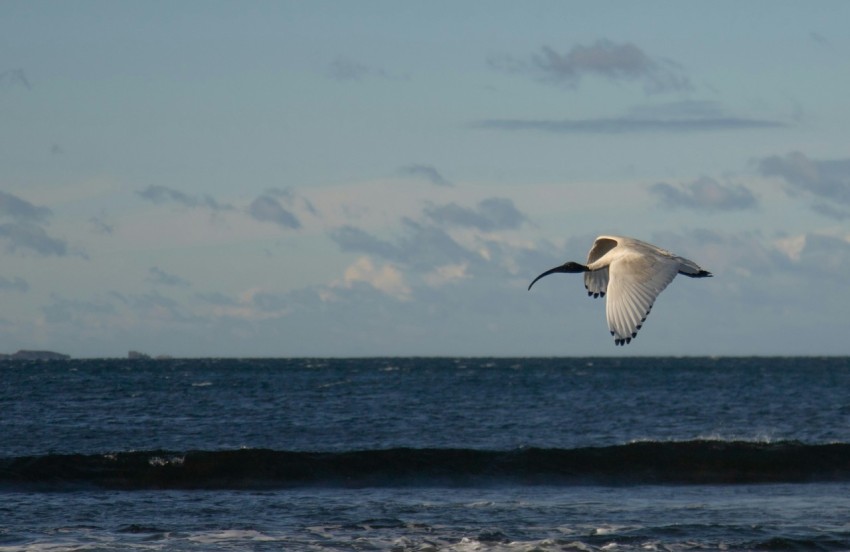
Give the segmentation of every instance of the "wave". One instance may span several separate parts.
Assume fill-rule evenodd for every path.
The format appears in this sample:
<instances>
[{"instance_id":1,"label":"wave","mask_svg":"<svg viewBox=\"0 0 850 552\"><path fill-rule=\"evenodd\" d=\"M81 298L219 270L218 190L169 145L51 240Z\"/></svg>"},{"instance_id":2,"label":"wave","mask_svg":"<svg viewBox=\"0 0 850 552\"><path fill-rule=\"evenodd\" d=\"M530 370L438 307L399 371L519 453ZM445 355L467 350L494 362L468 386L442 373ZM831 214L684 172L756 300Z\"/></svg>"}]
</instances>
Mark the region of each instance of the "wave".
<instances>
[{"instance_id":1,"label":"wave","mask_svg":"<svg viewBox=\"0 0 850 552\"><path fill-rule=\"evenodd\" d=\"M247 489L316 486L341 487L366 487L528 485L576 485L800 483L850 481L850 443L806 444L797 441L763 442L695 440L672 442L636 442L616 446L567 449L526 448L506 451L467 449L426 449L404 448L334 452L281 451L262 449L175 452L158 450L122 452L106 454L54 454L0 459L0 489L56 490L86 488L125 489Z\"/></svg>"}]
</instances>

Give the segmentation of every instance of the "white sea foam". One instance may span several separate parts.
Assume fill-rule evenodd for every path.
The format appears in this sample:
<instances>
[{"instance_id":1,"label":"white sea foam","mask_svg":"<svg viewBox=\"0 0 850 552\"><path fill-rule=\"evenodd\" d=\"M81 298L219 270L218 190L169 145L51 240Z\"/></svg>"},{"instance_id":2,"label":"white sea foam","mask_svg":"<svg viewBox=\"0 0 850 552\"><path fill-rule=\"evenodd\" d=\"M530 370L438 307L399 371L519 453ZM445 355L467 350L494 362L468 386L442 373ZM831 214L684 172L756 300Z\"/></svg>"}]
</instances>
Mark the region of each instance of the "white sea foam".
<instances>
[{"instance_id":1,"label":"white sea foam","mask_svg":"<svg viewBox=\"0 0 850 552\"><path fill-rule=\"evenodd\" d=\"M236 541L244 543L257 542L272 542L281 540L281 537L277 537L255 530L250 529L244 530L231 529L201 533L189 536L186 540L202 544L216 545L232 541Z\"/></svg>"},{"instance_id":2,"label":"white sea foam","mask_svg":"<svg viewBox=\"0 0 850 552\"><path fill-rule=\"evenodd\" d=\"M154 466L181 465L185 462L185 456L176 456L165 458L157 456L154 456L148 459L149 465Z\"/></svg>"}]
</instances>

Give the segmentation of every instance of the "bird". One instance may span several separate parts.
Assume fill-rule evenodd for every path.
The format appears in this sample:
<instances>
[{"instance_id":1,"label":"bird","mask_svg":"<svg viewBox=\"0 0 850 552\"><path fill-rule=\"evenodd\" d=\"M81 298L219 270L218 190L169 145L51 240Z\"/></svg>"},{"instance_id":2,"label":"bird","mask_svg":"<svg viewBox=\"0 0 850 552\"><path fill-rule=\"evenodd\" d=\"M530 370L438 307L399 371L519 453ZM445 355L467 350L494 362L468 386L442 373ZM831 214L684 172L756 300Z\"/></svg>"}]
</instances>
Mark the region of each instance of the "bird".
<instances>
[{"instance_id":1,"label":"bird","mask_svg":"<svg viewBox=\"0 0 850 552\"><path fill-rule=\"evenodd\" d=\"M528 287L529 292L536 282L545 276L556 273L584 273L584 282L588 295L595 298L606 297L606 315L608 327L616 345L622 346L631 342L637 335L650 312L657 297L679 273L694 278L713 277L712 273L703 269L694 262L651 244L630 237L601 235L596 238L588 254L586 265L570 261L544 272L535 278Z\"/></svg>"}]
</instances>

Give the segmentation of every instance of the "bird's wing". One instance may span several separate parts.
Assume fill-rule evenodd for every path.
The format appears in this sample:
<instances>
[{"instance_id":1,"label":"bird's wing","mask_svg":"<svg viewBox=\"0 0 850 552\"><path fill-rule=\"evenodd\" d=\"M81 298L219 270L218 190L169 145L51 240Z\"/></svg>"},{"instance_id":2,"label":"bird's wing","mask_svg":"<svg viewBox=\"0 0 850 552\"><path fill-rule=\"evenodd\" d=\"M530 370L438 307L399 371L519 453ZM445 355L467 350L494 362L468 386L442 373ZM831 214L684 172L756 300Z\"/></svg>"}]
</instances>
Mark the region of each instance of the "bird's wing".
<instances>
[{"instance_id":1,"label":"bird's wing","mask_svg":"<svg viewBox=\"0 0 850 552\"><path fill-rule=\"evenodd\" d=\"M603 297L607 291L609 275L608 266L595 270L584 272L584 282L589 296L598 297Z\"/></svg>"},{"instance_id":2,"label":"bird's wing","mask_svg":"<svg viewBox=\"0 0 850 552\"><path fill-rule=\"evenodd\" d=\"M601 297L605 295L607 291L608 281L609 277L607 265L594 270L590 270L584 273L584 282L589 296L597 297ZM604 236L599 236L594 242L588 254L587 263L589 265L597 261L612 249L618 245L618 240L612 237Z\"/></svg>"},{"instance_id":3,"label":"bird's wing","mask_svg":"<svg viewBox=\"0 0 850 552\"><path fill-rule=\"evenodd\" d=\"M606 236L599 236L594 242L588 254L587 260L587 264L593 263L599 259L612 249L618 245L618 239Z\"/></svg>"},{"instance_id":4,"label":"bird's wing","mask_svg":"<svg viewBox=\"0 0 850 552\"><path fill-rule=\"evenodd\" d=\"M618 259L609 266L609 277L607 293L606 312L609 329L615 340L615 344L622 345L630 342L637 334L650 311L656 298L678 273L678 263L672 259L668 261L657 257L639 256L627 256Z\"/></svg>"}]
</instances>

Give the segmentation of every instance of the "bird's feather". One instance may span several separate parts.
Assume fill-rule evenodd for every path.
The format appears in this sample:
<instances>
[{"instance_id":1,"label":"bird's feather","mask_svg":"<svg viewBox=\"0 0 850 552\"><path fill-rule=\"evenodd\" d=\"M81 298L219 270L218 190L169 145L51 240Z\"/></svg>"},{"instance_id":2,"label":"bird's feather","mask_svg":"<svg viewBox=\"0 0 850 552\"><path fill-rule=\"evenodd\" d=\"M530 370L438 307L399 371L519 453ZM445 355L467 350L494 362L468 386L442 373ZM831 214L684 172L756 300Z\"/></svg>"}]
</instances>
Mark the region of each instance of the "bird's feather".
<instances>
[{"instance_id":1,"label":"bird's feather","mask_svg":"<svg viewBox=\"0 0 850 552\"><path fill-rule=\"evenodd\" d=\"M589 271L584 273L584 282L589 295L596 297L603 297L607 291L609 275L608 274L608 266L595 270Z\"/></svg>"},{"instance_id":2,"label":"bird's feather","mask_svg":"<svg viewBox=\"0 0 850 552\"><path fill-rule=\"evenodd\" d=\"M608 266L609 278L606 305L606 313L609 329L613 335L617 344L627 343L636 336L657 297L675 277L678 271L678 263L668 262L656 262L651 257L632 254L627 254L615 260Z\"/></svg>"}]
</instances>

